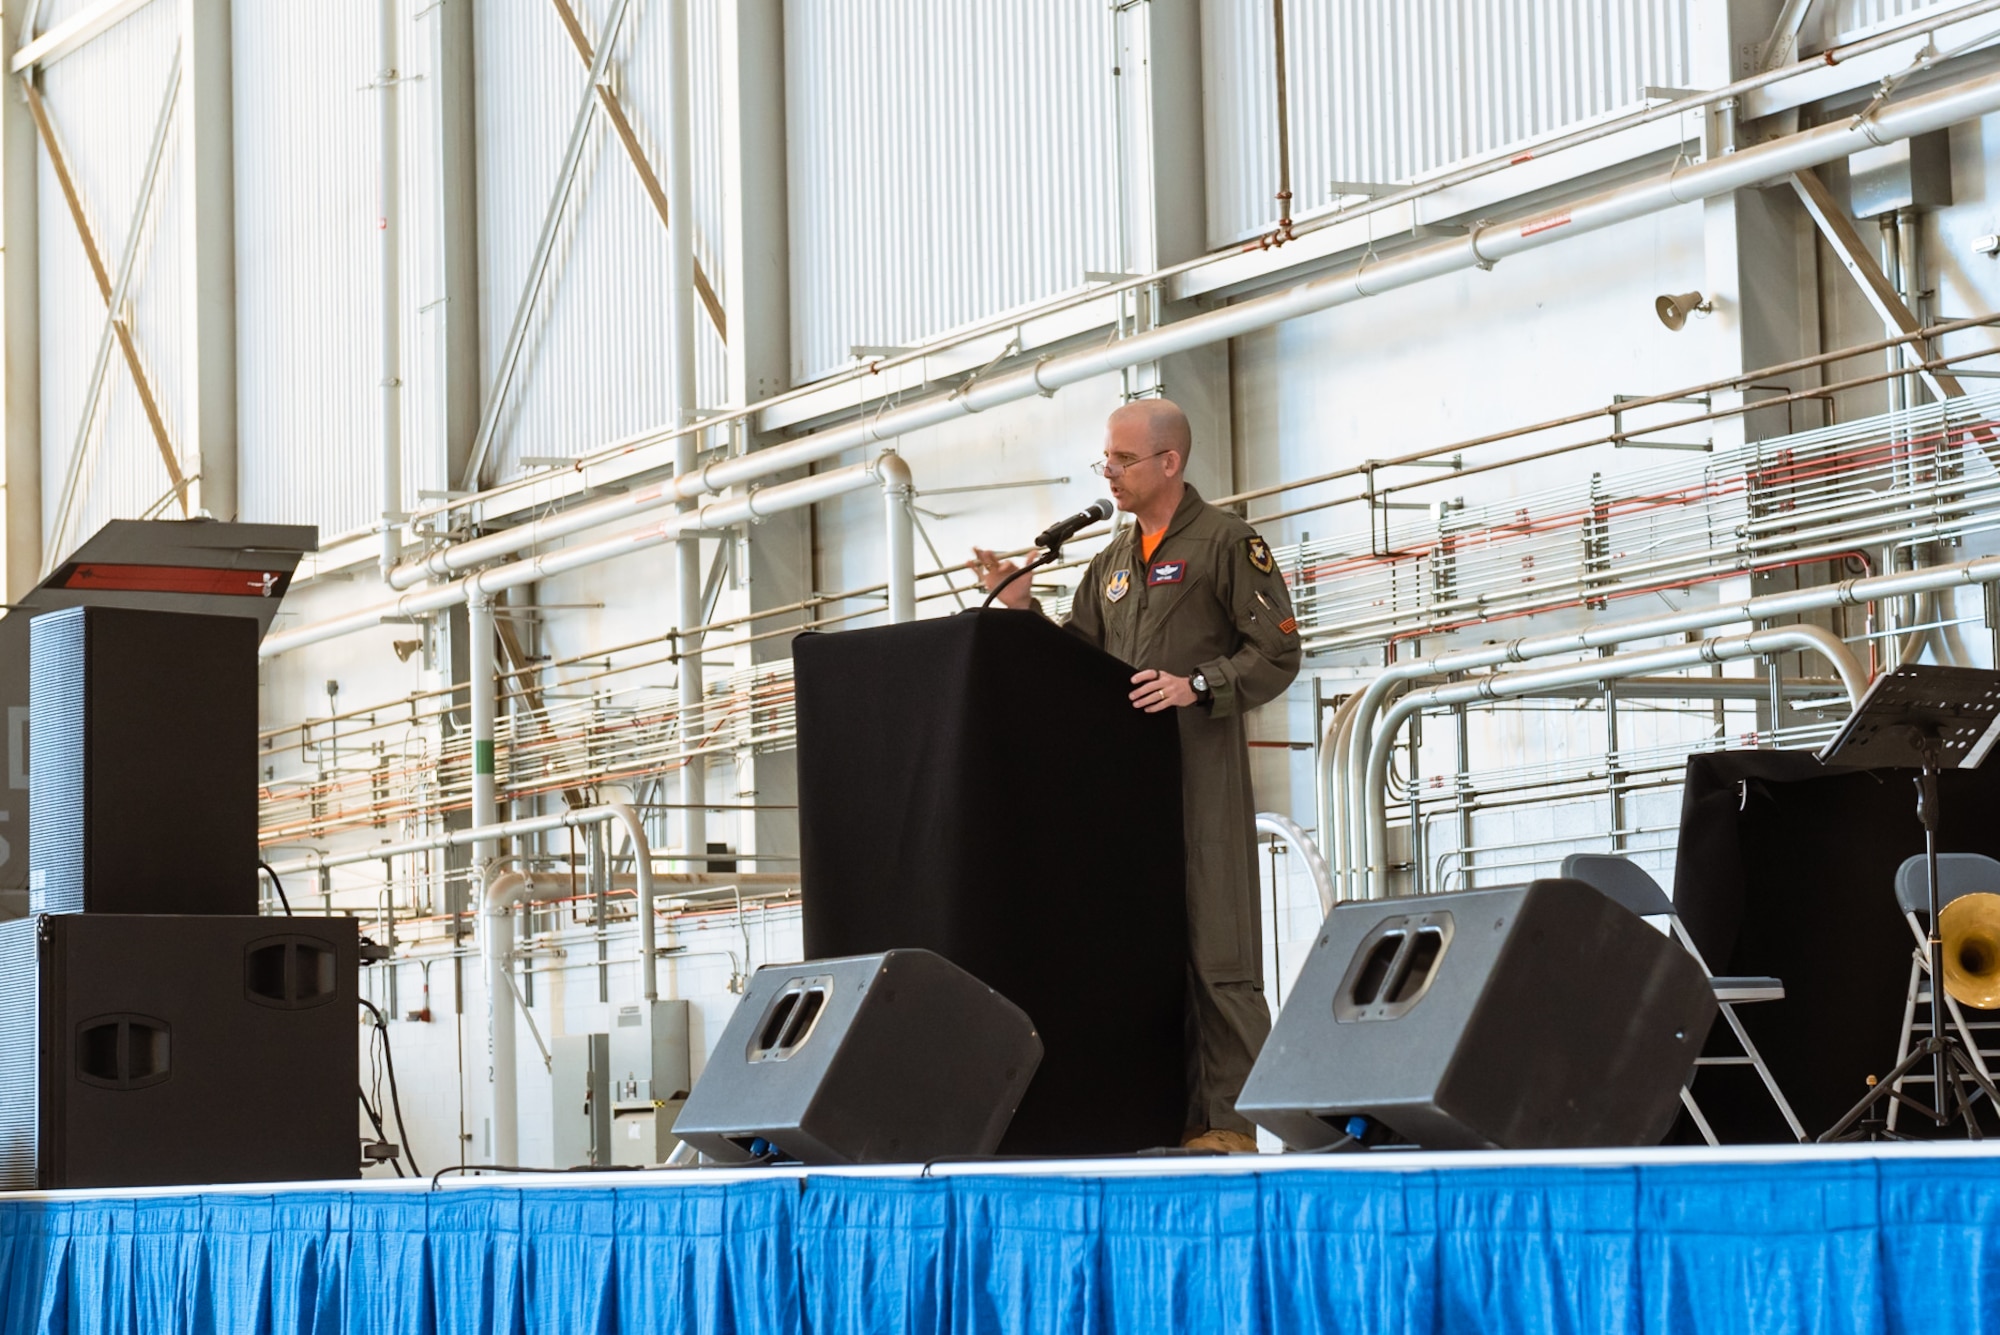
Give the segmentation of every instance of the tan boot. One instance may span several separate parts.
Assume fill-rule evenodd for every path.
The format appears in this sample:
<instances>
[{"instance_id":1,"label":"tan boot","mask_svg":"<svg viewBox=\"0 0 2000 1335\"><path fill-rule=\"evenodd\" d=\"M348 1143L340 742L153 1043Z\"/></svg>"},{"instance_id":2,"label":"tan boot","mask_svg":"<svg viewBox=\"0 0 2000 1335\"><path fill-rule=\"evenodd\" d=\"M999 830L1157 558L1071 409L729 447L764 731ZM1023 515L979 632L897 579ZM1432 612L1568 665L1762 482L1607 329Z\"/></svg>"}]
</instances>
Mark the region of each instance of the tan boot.
<instances>
[{"instance_id":1,"label":"tan boot","mask_svg":"<svg viewBox=\"0 0 2000 1335\"><path fill-rule=\"evenodd\" d=\"M1183 1148L1200 1151L1235 1154L1257 1152L1257 1143L1253 1136L1237 1131L1222 1129L1211 1129L1189 1136L1183 1143Z\"/></svg>"}]
</instances>

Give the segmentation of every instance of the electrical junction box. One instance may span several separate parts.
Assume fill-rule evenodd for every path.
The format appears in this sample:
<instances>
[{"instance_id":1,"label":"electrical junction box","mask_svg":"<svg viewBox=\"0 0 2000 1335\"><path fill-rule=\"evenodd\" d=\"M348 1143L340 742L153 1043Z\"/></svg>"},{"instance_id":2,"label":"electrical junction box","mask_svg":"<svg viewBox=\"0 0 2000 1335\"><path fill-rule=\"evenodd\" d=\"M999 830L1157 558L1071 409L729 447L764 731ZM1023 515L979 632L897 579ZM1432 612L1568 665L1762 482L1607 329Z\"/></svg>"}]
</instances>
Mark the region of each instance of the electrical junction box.
<instances>
[{"instance_id":1,"label":"electrical junction box","mask_svg":"<svg viewBox=\"0 0 2000 1335\"><path fill-rule=\"evenodd\" d=\"M609 1037L611 1129L611 1162L643 1166L661 1162L677 1143L669 1131L691 1087L689 1009L686 1000L662 1000L613 1007Z\"/></svg>"},{"instance_id":2,"label":"electrical junction box","mask_svg":"<svg viewBox=\"0 0 2000 1335\"><path fill-rule=\"evenodd\" d=\"M611 1133L611 1162L623 1165L643 1167L665 1162L680 1142L672 1129L686 1103L685 1099L667 1100L661 1107L616 1112Z\"/></svg>"},{"instance_id":3,"label":"electrical junction box","mask_svg":"<svg viewBox=\"0 0 2000 1335\"><path fill-rule=\"evenodd\" d=\"M557 1036L551 1044L552 1138L554 1167L605 1166L618 1161L611 1155L612 1125L610 1088L611 1070L609 1034L600 1033Z\"/></svg>"},{"instance_id":4,"label":"electrical junction box","mask_svg":"<svg viewBox=\"0 0 2000 1335\"><path fill-rule=\"evenodd\" d=\"M1929 209L1947 207L1953 202L1948 132L1938 131L1855 152L1847 160L1848 190L1851 211L1856 219L1876 218L1906 208Z\"/></svg>"}]
</instances>

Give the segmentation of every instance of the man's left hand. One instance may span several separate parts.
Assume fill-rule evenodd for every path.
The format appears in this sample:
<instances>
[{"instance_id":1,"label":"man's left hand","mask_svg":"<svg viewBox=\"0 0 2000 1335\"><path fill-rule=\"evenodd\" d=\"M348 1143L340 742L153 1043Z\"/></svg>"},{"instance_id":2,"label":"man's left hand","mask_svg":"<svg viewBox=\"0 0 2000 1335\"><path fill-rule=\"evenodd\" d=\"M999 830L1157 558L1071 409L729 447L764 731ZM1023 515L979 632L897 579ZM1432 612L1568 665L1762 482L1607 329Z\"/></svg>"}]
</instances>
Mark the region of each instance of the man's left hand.
<instances>
[{"instance_id":1,"label":"man's left hand","mask_svg":"<svg viewBox=\"0 0 2000 1335\"><path fill-rule=\"evenodd\" d=\"M1176 676L1156 670L1140 670L1131 679L1134 685L1129 697L1134 707L1149 713L1158 712L1171 707L1186 707L1196 704L1197 698L1188 678Z\"/></svg>"}]
</instances>

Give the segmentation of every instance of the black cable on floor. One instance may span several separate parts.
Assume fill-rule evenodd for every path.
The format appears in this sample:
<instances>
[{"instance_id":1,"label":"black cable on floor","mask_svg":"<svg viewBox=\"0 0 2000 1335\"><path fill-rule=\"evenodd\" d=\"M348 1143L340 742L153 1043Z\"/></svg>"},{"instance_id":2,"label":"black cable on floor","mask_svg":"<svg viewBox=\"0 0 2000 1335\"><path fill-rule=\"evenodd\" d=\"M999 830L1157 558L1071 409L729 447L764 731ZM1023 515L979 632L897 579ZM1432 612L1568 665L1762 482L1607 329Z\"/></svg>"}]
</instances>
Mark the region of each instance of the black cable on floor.
<instances>
[{"instance_id":1,"label":"black cable on floor","mask_svg":"<svg viewBox=\"0 0 2000 1335\"><path fill-rule=\"evenodd\" d=\"M403 1154L408 1157L412 1173L421 1176L421 1170L417 1164L401 1110L399 1093L386 1021L378 1008L367 999L357 997L359 1004L370 1012L374 1019L382 1040L384 1060L390 1087L392 1107L401 1140Z\"/></svg>"},{"instance_id":2,"label":"black cable on floor","mask_svg":"<svg viewBox=\"0 0 2000 1335\"><path fill-rule=\"evenodd\" d=\"M362 1107L366 1113L375 1131L378 1143L387 1141L386 1133L378 1113L369 1100L365 1089L357 1084L357 1093ZM399 1162L395 1158L389 1161L400 1179L406 1176Z\"/></svg>"},{"instance_id":3,"label":"black cable on floor","mask_svg":"<svg viewBox=\"0 0 2000 1335\"><path fill-rule=\"evenodd\" d=\"M269 877L284 909L286 916L294 916L280 879L277 874L268 863L260 860L257 865L262 872Z\"/></svg>"},{"instance_id":4,"label":"black cable on floor","mask_svg":"<svg viewBox=\"0 0 2000 1335\"><path fill-rule=\"evenodd\" d=\"M536 1167L498 1164L466 1164L462 1163L438 1170L432 1177L432 1188L437 1190L444 1176L455 1173L497 1172L527 1174L573 1174L637 1171L626 1165L581 1165L569 1168Z\"/></svg>"}]
</instances>

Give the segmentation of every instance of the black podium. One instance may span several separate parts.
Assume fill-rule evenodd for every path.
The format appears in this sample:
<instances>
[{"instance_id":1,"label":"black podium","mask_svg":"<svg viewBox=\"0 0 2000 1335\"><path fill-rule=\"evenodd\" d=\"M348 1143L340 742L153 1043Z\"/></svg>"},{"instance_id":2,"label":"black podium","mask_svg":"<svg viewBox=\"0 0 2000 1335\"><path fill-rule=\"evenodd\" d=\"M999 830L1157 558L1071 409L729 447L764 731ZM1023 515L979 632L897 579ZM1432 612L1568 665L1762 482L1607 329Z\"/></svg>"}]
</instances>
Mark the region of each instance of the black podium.
<instances>
[{"instance_id":1,"label":"black podium","mask_svg":"<svg viewBox=\"0 0 2000 1335\"><path fill-rule=\"evenodd\" d=\"M1182 1048L1186 930L1178 728L1171 713L1144 715L1126 700L1132 669L1034 614L995 609L870 630L800 634L795 641L804 942L808 959L910 948L934 950L1025 1009L1039 1029L1046 1055L1001 1147L1002 1153L1044 1156L1126 1152L1177 1143L1186 1116Z\"/></svg>"}]
</instances>

